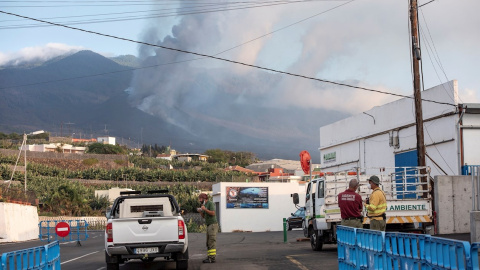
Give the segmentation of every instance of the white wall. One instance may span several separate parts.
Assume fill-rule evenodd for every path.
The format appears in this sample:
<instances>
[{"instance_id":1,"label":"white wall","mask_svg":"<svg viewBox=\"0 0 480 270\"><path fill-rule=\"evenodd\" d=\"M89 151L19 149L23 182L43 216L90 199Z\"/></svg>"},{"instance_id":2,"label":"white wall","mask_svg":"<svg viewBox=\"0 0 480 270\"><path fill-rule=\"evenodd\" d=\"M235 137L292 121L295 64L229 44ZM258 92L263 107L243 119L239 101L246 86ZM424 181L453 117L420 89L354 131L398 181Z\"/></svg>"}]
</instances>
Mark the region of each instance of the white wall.
<instances>
[{"instance_id":1,"label":"white wall","mask_svg":"<svg viewBox=\"0 0 480 270\"><path fill-rule=\"evenodd\" d=\"M472 205L471 176L439 176L435 178L435 210L437 213L437 229L439 234L468 233L470 232L470 212Z\"/></svg>"},{"instance_id":2,"label":"white wall","mask_svg":"<svg viewBox=\"0 0 480 270\"><path fill-rule=\"evenodd\" d=\"M297 183L257 183L222 182L212 185L213 202L218 203L219 207L217 215L222 232L232 232L236 230L257 232L272 231L283 231L283 218L289 217L291 213L296 211L293 201L290 194L295 193L299 193L300 201L300 206L304 206L305 190L305 186ZM269 209L226 209L226 187L268 187L268 197Z\"/></svg>"},{"instance_id":3,"label":"white wall","mask_svg":"<svg viewBox=\"0 0 480 270\"><path fill-rule=\"evenodd\" d=\"M108 190L95 190L95 196L102 197L106 197L109 199L110 203L113 203L117 197L118 198L120 196L120 192L127 191L133 191L133 189L125 188L121 188L115 187Z\"/></svg>"},{"instance_id":4,"label":"white wall","mask_svg":"<svg viewBox=\"0 0 480 270\"><path fill-rule=\"evenodd\" d=\"M101 143L105 143L109 144L114 145L116 144L115 139L115 137L98 137L97 140L97 142Z\"/></svg>"},{"instance_id":5,"label":"white wall","mask_svg":"<svg viewBox=\"0 0 480 270\"><path fill-rule=\"evenodd\" d=\"M480 129L463 129L464 147L464 163L471 165L480 165L480 155L478 154L480 147L480 140L477 138L480 138ZM465 114L463 117L463 126L480 126L480 117L476 117L479 115L471 115Z\"/></svg>"},{"instance_id":6,"label":"white wall","mask_svg":"<svg viewBox=\"0 0 480 270\"><path fill-rule=\"evenodd\" d=\"M39 222L37 210L37 207L33 206L29 206L13 203L0 202L0 242L8 242L23 241L35 239L38 239L39 235L39 230L38 226Z\"/></svg>"},{"instance_id":7,"label":"white wall","mask_svg":"<svg viewBox=\"0 0 480 270\"><path fill-rule=\"evenodd\" d=\"M375 134L389 131L398 127L415 123L414 100L409 98L403 98L396 101L381 106L377 106L367 111L368 115L362 113L336 122L320 128L320 149L327 148L327 147L370 136ZM442 85L423 91L422 92L422 99L426 99L457 104L457 81L451 81ZM456 111L453 106L422 101L423 118L426 119L449 112ZM375 119L375 123L373 120L369 115L372 115Z\"/></svg>"},{"instance_id":8,"label":"white wall","mask_svg":"<svg viewBox=\"0 0 480 270\"><path fill-rule=\"evenodd\" d=\"M404 98L384 105L375 107L366 112L374 117L375 121L369 116L362 113L320 128L320 145L322 169L328 171L350 170L354 167L366 168L383 167L395 167L395 154L416 150L416 131L413 99ZM426 162L432 169L432 175L444 175L443 170L448 174L460 174L458 163L457 131L456 122L458 116L454 114L437 119L427 120L442 115L455 112L455 107L448 105L439 104L423 101L424 131L424 140L427 147L427 153L436 163L432 162L427 156ZM457 99L457 81L452 81L443 85L432 88L422 92L422 98L454 104ZM399 143L398 147L389 146L391 134L399 136ZM336 152L336 160L332 162L325 162L323 155ZM365 173L370 174L375 172L366 170ZM471 155L478 156L478 150Z\"/></svg>"}]
</instances>

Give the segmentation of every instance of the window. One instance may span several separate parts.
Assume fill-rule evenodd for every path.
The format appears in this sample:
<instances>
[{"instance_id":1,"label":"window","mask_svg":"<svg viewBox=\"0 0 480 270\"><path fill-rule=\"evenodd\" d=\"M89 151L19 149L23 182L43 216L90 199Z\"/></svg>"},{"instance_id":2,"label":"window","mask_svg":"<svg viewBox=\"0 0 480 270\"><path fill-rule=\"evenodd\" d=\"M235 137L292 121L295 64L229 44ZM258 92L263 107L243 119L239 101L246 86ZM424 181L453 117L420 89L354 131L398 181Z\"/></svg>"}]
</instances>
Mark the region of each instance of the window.
<instances>
[{"instance_id":1,"label":"window","mask_svg":"<svg viewBox=\"0 0 480 270\"><path fill-rule=\"evenodd\" d=\"M318 193L318 198L324 198L324 181L319 181L318 184L318 190L317 195Z\"/></svg>"}]
</instances>

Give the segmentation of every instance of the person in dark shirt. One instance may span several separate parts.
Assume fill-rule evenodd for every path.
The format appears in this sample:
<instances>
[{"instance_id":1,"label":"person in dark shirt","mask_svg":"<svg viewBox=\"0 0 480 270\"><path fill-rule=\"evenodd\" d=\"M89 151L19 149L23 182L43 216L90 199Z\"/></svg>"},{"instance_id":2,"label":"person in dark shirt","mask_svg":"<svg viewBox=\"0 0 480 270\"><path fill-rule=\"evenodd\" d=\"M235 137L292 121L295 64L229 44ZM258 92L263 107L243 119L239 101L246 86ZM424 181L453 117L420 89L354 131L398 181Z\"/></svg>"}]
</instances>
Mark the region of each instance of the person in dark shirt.
<instances>
[{"instance_id":1,"label":"person in dark shirt","mask_svg":"<svg viewBox=\"0 0 480 270\"><path fill-rule=\"evenodd\" d=\"M207 259L203 260L203 263L215 263L216 259L216 237L218 230L218 224L215 211L215 207L214 203L208 200L208 195L202 192L199 196L199 202L201 203L201 207L196 210L201 214L202 218L205 218L205 222L207 226L207 236L206 240L207 250Z\"/></svg>"},{"instance_id":2,"label":"person in dark shirt","mask_svg":"<svg viewBox=\"0 0 480 270\"><path fill-rule=\"evenodd\" d=\"M343 192L338 195L338 203L340 208L341 216L341 225L346 226L358 228L363 228L362 204L362 199L360 195L356 191L359 185L358 179L351 179L349 183L349 188Z\"/></svg>"}]
</instances>

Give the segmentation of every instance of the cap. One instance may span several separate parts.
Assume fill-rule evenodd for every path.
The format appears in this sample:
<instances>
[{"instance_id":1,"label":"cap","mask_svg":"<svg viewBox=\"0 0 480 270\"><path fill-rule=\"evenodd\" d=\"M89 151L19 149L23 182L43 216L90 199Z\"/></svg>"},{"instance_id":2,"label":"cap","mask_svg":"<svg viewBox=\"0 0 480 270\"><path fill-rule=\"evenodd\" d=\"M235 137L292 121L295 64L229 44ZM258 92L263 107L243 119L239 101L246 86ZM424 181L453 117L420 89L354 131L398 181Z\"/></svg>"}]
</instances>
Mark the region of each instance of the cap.
<instances>
[{"instance_id":1,"label":"cap","mask_svg":"<svg viewBox=\"0 0 480 270\"><path fill-rule=\"evenodd\" d=\"M367 180L370 181L371 181L377 185L381 184L380 183L380 181L378 177L374 175L372 176Z\"/></svg>"}]
</instances>

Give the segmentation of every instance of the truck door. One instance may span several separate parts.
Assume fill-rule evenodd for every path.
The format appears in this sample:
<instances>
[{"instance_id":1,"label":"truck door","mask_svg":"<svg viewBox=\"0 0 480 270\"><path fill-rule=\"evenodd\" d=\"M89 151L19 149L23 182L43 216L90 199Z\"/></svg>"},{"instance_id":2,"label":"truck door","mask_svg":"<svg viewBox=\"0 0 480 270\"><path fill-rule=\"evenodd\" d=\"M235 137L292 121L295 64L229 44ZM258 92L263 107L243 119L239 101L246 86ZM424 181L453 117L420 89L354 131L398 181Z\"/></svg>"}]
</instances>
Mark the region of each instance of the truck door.
<instances>
[{"instance_id":1,"label":"truck door","mask_svg":"<svg viewBox=\"0 0 480 270\"><path fill-rule=\"evenodd\" d=\"M329 229L329 223L328 225L326 221L325 210L325 184L324 179L322 179L317 182L317 186L315 204L316 229L321 230Z\"/></svg>"}]
</instances>

